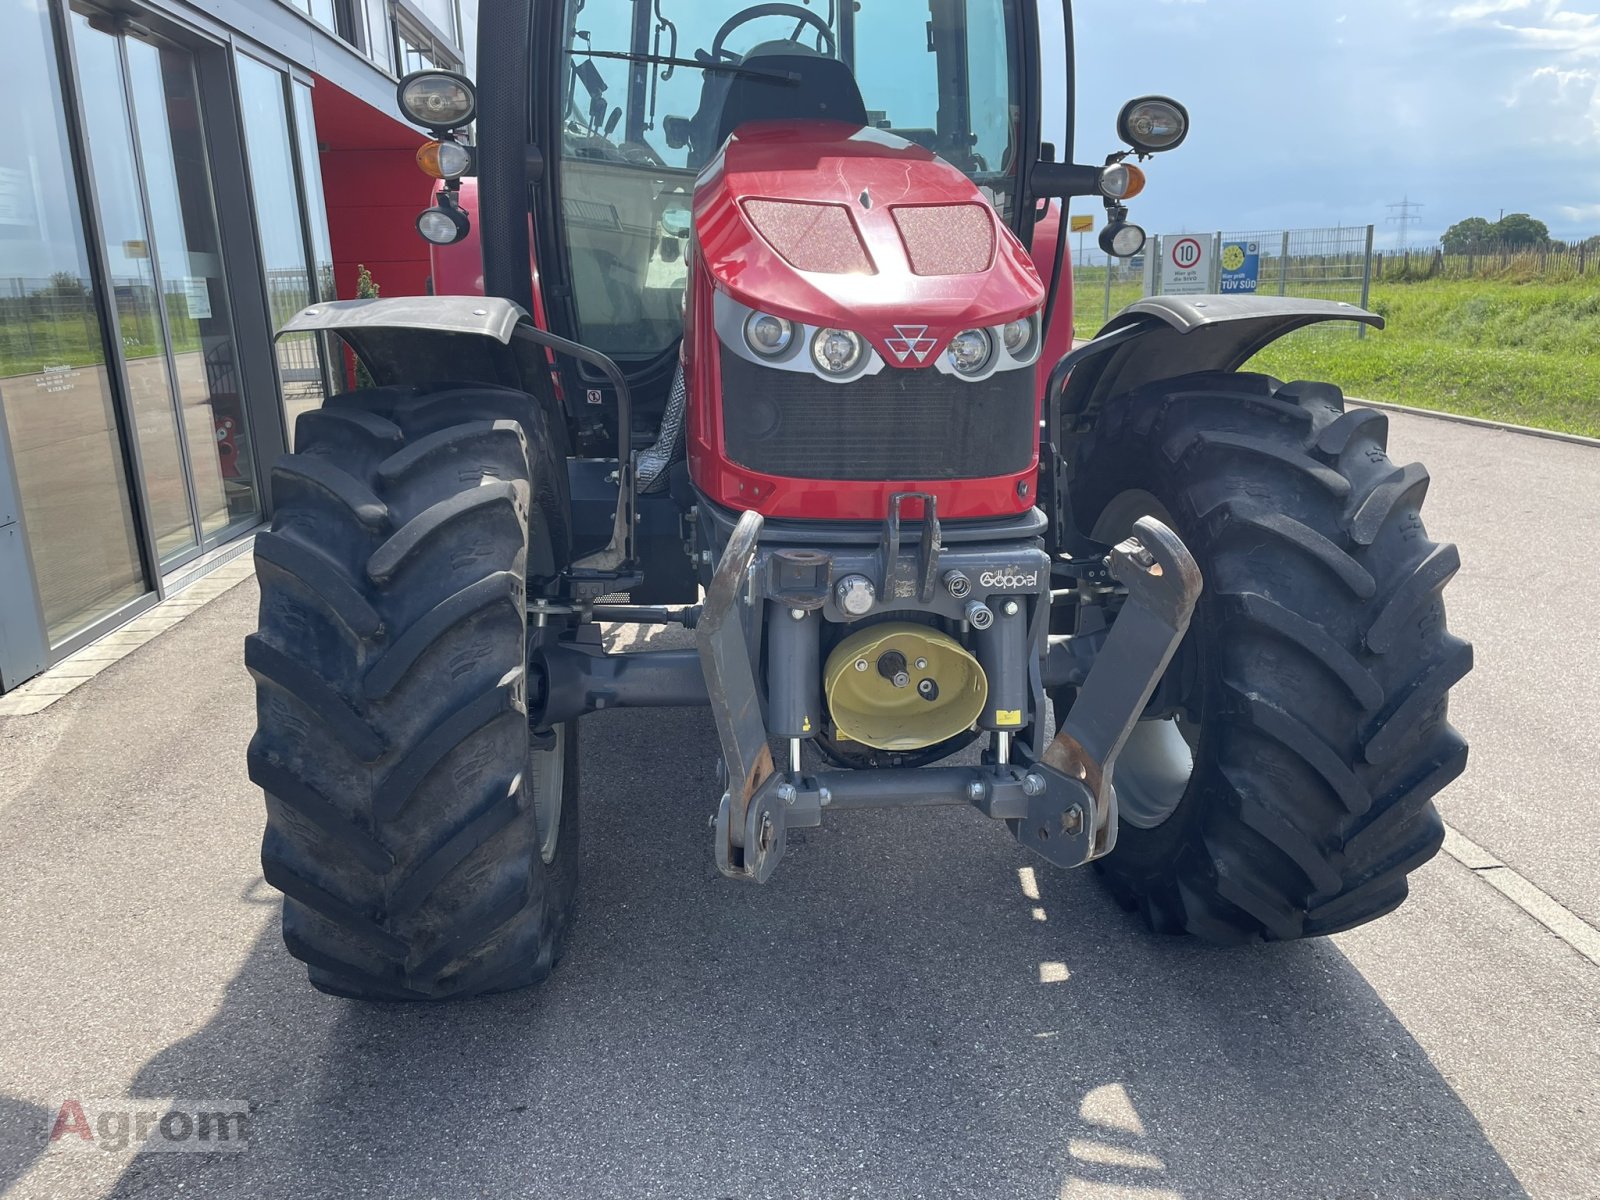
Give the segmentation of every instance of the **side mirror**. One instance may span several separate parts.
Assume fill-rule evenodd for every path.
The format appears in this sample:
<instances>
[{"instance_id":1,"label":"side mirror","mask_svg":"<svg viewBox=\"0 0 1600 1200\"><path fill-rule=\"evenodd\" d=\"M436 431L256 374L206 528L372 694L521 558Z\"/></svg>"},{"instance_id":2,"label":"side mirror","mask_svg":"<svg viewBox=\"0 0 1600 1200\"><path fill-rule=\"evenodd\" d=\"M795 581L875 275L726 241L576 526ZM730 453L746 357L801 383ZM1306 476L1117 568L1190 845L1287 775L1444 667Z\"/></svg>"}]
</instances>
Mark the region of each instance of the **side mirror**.
<instances>
[{"instance_id":1,"label":"side mirror","mask_svg":"<svg viewBox=\"0 0 1600 1200\"><path fill-rule=\"evenodd\" d=\"M1157 96L1146 96L1129 101L1120 111L1116 123L1117 137L1141 156L1173 150L1183 142L1189 130L1189 116L1184 106L1169 98Z\"/></svg>"}]
</instances>

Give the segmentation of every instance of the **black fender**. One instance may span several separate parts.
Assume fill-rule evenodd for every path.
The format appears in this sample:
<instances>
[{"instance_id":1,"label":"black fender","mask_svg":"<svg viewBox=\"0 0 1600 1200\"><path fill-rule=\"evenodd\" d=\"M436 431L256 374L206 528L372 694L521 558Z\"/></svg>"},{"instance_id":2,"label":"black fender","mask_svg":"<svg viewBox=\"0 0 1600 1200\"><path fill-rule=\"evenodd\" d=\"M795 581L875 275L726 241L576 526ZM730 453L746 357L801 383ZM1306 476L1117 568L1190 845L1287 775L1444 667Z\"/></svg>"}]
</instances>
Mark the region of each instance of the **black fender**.
<instances>
[{"instance_id":1,"label":"black fender","mask_svg":"<svg viewBox=\"0 0 1600 1200\"><path fill-rule=\"evenodd\" d=\"M438 295L322 302L302 309L281 328L274 339L297 333L332 333L344 341L367 368L377 386L443 383L482 383L516 388L542 399L553 392L550 354L570 356L597 369L614 389L622 406L627 404L628 388L617 365L606 355L538 328L520 305L500 297Z\"/></svg>"},{"instance_id":2,"label":"black fender","mask_svg":"<svg viewBox=\"0 0 1600 1200\"><path fill-rule=\"evenodd\" d=\"M281 328L275 338L304 333L334 334L345 342L366 367L376 386L480 383L515 388L533 396L574 433L590 406L607 405L615 418L619 461L628 462L632 416L632 394L618 365L606 355L537 327L522 306L498 296L418 296L324 302L303 308ZM570 357L595 368L609 388L593 387L581 399L569 393L558 395L552 372L553 355Z\"/></svg>"},{"instance_id":3,"label":"black fender","mask_svg":"<svg viewBox=\"0 0 1600 1200\"><path fill-rule=\"evenodd\" d=\"M1045 392L1045 428L1041 453L1041 504L1051 519L1050 545L1055 553L1090 559L1103 557L1105 548L1092 544L1078 531L1070 509L1068 490L1072 439L1089 428L1108 399L1154 381L1202 371L1236 371L1264 347L1295 330L1320 322L1348 320L1382 329L1383 317L1349 303L1307 298L1209 294L1189 297L1157 296L1134 302L1107 323L1096 337L1065 355L1052 370Z\"/></svg>"},{"instance_id":4,"label":"black fender","mask_svg":"<svg viewBox=\"0 0 1600 1200\"><path fill-rule=\"evenodd\" d=\"M277 339L290 334L334 334L362 361L377 386L482 383L517 389L530 395L549 415L553 426L567 431L560 457L571 459L579 424L578 400L569 392L558 395L553 376L553 355L564 355L594 367L610 386L615 405L618 493L611 536L605 549L578 560L578 568L610 570L633 565L636 503L631 442L632 404L630 389L618 365L605 354L537 328L523 307L500 296L419 296L322 302L302 309L278 331ZM602 403L602 388L588 389L583 405Z\"/></svg>"},{"instance_id":5,"label":"black fender","mask_svg":"<svg viewBox=\"0 0 1600 1200\"><path fill-rule=\"evenodd\" d=\"M1094 339L1066 355L1052 371L1047 392L1050 413L1069 419L1097 412L1107 399L1153 381L1201 371L1235 371L1266 346L1293 331L1315 323L1349 320L1382 329L1384 318L1350 303L1306 298L1243 295L1155 296L1135 302L1112 319Z\"/></svg>"}]
</instances>

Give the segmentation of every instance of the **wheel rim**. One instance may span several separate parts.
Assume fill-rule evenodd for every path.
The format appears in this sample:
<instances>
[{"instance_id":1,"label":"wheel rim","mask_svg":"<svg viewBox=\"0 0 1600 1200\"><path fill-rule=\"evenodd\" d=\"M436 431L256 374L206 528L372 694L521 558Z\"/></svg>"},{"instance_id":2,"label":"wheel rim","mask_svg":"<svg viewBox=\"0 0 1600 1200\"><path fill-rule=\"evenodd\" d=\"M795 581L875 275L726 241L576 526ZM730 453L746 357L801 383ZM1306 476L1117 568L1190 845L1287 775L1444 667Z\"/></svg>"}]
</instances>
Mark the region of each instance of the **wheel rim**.
<instances>
[{"instance_id":1,"label":"wheel rim","mask_svg":"<svg viewBox=\"0 0 1600 1200\"><path fill-rule=\"evenodd\" d=\"M1138 721L1116 762L1114 784L1118 802L1119 819L1140 828L1154 828L1166 820L1176 809L1188 787L1194 769L1194 747L1188 732L1194 726L1178 717Z\"/></svg>"},{"instance_id":2,"label":"wheel rim","mask_svg":"<svg viewBox=\"0 0 1600 1200\"><path fill-rule=\"evenodd\" d=\"M553 743L546 749L535 749L530 756L530 780L532 789L534 814L541 858L547 864L553 863L559 844L564 788L567 730L565 723L552 728Z\"/></svg>"},{"instance_id":3,"label":"wheel rim","mask_svg":"<svg viewBox=\"0 0 1600 1200\"><path fill-rule=\"evenodd\" d=\"M1119 819L1141 829L1153 829L1168 819L1179 806L1193 776L1199 728L1181 714L1170 717L1139 720L1116 760L1114 779ZM1118 495L1106 506L1091 535L1097 541L1111 545L1129 536L1138 517L1149 515L1173 527L1171 515L1154 495L1142 490L1129 490Z\"/></svg>"}]
</instances>

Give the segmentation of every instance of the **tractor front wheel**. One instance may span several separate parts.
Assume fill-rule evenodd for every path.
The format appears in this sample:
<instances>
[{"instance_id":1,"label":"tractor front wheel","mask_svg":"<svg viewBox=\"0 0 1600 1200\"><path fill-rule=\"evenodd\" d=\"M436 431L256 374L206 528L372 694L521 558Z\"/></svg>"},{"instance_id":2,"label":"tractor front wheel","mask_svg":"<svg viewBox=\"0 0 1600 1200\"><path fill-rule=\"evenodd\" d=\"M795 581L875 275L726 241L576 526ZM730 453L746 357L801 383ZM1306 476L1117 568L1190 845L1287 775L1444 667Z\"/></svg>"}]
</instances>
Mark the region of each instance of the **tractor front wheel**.
<instances>
[{"instance_id":1,"label":"tractor front wheel","mask_svg":"<svg viewBox=\"0 0 1600 1200\"><path fill-rule=\"evenodd\" d=\"M575 726L533 737L527 720L527 591L547 584L568 561L570 524L564 462L542 410L526 395L500 388L369 389L339 397L298 421L296 450L273 468L276 515L255 546L261 596L259 628L246 643L246 662L257 683L258 728L247 755L251 778L266 792L267 826L261 855L265 879L284 894L283 933L289 952L306 963L314 986L341 996L381 1000L449 999L524 986L544 978L560 954L573 909L577 864L577 740Z\"/></svg>"},{"instance_id":2,"label":"tractor front wheel","mask_svg":"<svg viewBox=\"0 0 1600 1200\"><path fill-rule=\"evenodd\" d=\"M1429 478L1420 466L1397 467L1386 455L1387 417L1373 410L1346 410L1339 389L1320 383L1281 384L1264 376L1212 373L1159 381L1112 401L1076 456L1072 506L1084 531L1109 544L1127 536L1139 515L1153 515L1173 526L1195 555L1206 583L1189 631L1152 706L1118 759L1114 777L1121 815L1117 847L1097 865L1115 896L1158 931L1189 932L1218 942L1324 935L1372 920L1396 907L1407 895L1407 874L1437 853L1444 832L1431 798L1464 768L1467 745L1447 720L1447 692L1471 667L1471 647L1448 632L1440 591L1459 567L1455 548L1428 540L1419 513Z\"/></svg>"}]
</instances>

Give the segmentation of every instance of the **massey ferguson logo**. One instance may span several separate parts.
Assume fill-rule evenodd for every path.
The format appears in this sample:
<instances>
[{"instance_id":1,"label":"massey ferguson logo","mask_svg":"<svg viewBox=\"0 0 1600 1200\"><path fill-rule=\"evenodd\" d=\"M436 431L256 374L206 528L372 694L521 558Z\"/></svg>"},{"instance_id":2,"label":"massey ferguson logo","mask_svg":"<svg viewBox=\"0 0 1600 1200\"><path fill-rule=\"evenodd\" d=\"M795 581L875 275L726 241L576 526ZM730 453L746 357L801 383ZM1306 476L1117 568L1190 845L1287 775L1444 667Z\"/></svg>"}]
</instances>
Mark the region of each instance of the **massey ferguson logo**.
<instances>
[{"instance_id":1,"label":"massey ferguson logo","mask_svg":"<svg viewBox=\"0 0 1600 1200\"><path fill-rule=\"evenodd\" d=\"M914 357L918 363L924 362L936 344L936 339L928 336L928 325L895 325L896 336L885 339L885 344L902 364L910 357Z\"/></svg>"},{"instance_id":2,"label":"massey ferguson logo","mask_svg":"<svg viewBox=\"0 0 1600 1200\"><path fill-rule=\"evenodd\" d=\"M980 574L979 582L982 587L1000 590L1034 588L1038 585L1038 571L1026 572L1009 567L998 571L987 571Z\"/></svg>"}]
</instances>

